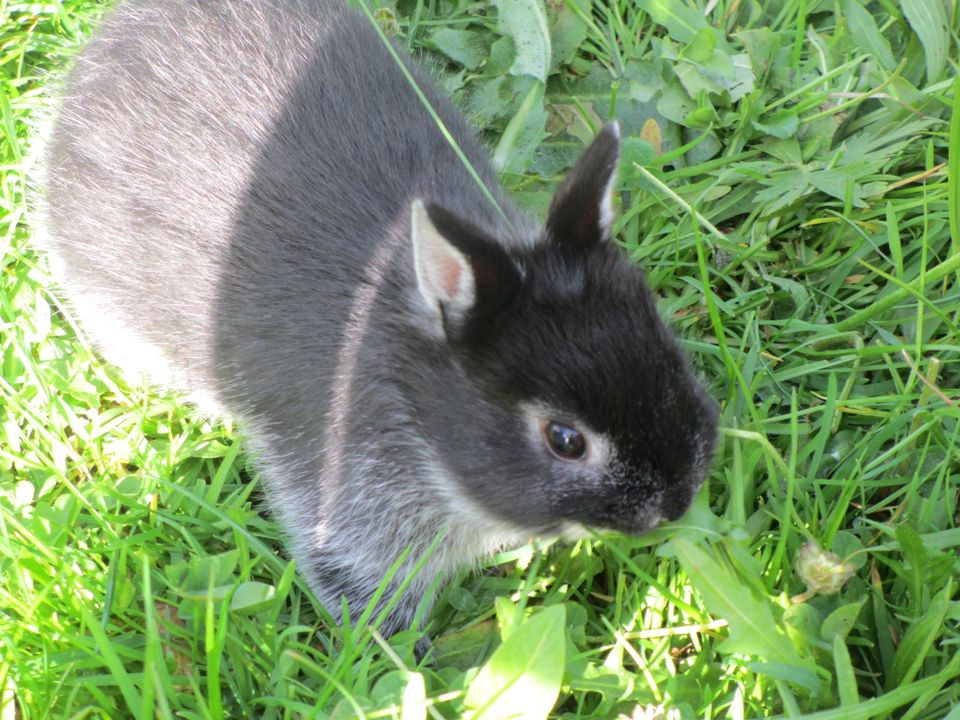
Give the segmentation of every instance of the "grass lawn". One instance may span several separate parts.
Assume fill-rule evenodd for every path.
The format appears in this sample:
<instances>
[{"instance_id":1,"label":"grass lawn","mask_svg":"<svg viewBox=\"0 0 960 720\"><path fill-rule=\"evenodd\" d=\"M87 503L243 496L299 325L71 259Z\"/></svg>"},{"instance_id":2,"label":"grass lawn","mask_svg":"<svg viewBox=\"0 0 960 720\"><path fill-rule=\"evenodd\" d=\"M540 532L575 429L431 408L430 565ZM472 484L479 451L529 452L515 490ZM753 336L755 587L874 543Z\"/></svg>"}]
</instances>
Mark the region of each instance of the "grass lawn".
<instances>
[{"instance_id":1,"label":"grass lawn","mask_svg":"<svg viewBox=\"0 0 960 720\"><path fill-rule=\"evenodd\" d=\"M722 409L722 441L707 485L687 517L645 538L609 537L569 544L548 541L499 555L445 587L429 621L434 661L417 665L410 632L385 640L366 624L334 628L288 561L245 458L239 430L199 417L174 397L129 385L81 339L30 242L30 213L23 200L30 145L45 111L44 86L89 32L107 4L90 0L0 2L0 720L80 718L506 718L766 718L960 720L960 409L960 83L955 79L960 8L943 0L795 0L767 2L732 0L398 0L376 14L378 22L412 50L427 52L442 74L442 83L487 138L505 183L521 203L542 214L552 189L604 119L618 117L626 140L618 190L618 239L642 266Z\"/></svg>"}]
</instances>

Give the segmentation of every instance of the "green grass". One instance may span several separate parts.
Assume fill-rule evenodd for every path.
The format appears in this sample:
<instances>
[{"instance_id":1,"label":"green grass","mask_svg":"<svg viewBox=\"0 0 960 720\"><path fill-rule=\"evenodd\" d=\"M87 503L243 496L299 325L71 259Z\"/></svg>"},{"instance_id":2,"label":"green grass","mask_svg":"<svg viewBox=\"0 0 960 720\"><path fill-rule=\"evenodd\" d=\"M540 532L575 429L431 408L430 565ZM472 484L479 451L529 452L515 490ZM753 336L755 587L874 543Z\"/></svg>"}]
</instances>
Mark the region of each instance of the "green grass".
<instances>
[{"instance_id":1,"label":"green grass","mask_svg":"<svg viewBox=\"0 0 960 720\"><path fill-rule=\"evenodd\" d=\"M549 43L536 31L540 2L399 2L397 16L377 15L412 49L429 51L445 69L443 82L491 143L505 182L525 206L542 211L556 182L604 118L618 116L626 138L617 236L644 268L722 408L723 440L706 489L687 518L648 538L608 538L507 552L445 588L430 621L437 662L417 666L407 634L386 642L366 626L333 628L285 558L233 428L202 420L174 398L129 386L79 339L32 247L24 193L28 143L42 115L47 72L60 69L104 6L92 0L29 3L0 0L0 364L0 719L118 718L501 717L510 709L530 718L648 718L661 705L669 718L960 718L960 526L958 522L960 399L960 95L955 77L959 12L940 2L714 2L705 18L703 0L568 0L548 3Z\"/></svg>"}]
</instances>

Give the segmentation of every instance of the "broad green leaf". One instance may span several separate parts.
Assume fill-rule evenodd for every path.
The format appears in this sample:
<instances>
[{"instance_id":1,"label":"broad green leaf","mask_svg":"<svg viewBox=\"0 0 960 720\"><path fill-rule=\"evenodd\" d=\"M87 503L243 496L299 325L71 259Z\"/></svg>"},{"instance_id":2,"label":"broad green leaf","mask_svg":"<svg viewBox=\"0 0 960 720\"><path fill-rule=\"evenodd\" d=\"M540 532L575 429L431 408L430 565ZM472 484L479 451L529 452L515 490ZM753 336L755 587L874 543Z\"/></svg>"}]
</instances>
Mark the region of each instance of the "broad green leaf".
<instances>
[{"instance_id":1,"label":"broad green leaf","mask_svg":"<svg viewBox=\"0 0 960 720\"><path fill-rule=\"evenodd\" d=\"M694 37L687 45L681 53L682 58L695 63L705 63L711 61L717 46L717 35L712 28L704 27L696 33Z\"/></svg>"},{"instance_id":2,"label":"broad green leaf","mask_svg":"<svg viewBox=\"0 0 960 720\"><path fill-rule=\"evenodd\" d=\"M787 293L788 293L793 303L798 309L806 307L810 300L810 292L806 285L798 282L789 278L780 277L767 273L762 273L762 277L773 285L777 286Z\"/></svg>"},{"instance_id":3,"label":"broad green leaf","mask_svg":"<svg viewBox=\"0 0 960 720\"><path fill-rule=\"evenodd\" d=\"M703 15L691 9L680 0L638 0L637 5L651 16L655 23L664 26L672 39L678 42L685 43L692 41L698 32L709 26Z\"/></svg>"},{"instance_id":4,"label":"broad green leaf","mask_svg":"<svg viewBox=\"0 0 960 720\"><path fill-rule=\"evenodd\" d=\"M926 75L928 83L936 82L940 77L946 62L951 41L949 23L943 3L939 0L903 0L901 4L905 17L916 34L923 48L926 62Z\"/></svg>"},{"instance_id":5,"label":"broad green leaf","mask_svg":"<svg viewBox=\"0 0 960 720\"><path fill-rule=\"evenodd\" d=\"M716 95L724 92L725 86L718 74L704 71L704 67L693 63L681 63L674 68L675 73L689 95L694 98L698 97L702 92ZM732 65L730 69L732 75Z\"/></svg>"},{"instance_id":6,"label":"broad green leaf","mask_svg":"<svg viewBox=\"0 0 960 720\"><path fill-rule=\"evenodd\" d=\"M499 76L495 78L482 78L470 84L471 90L466 103L471 121L477 126L482 127L488 126L500 117L500 112L505 105L509 105L512 99L512 85L510 77Z\"/></svg>"},{"instance_id":7,"label":"broad green leaf","mask_svg":"<svg viewBox=\"0 0 960 720\"><path fill-rule=\"evenodd\" d=\"M694 543L699 543L705 538L716 538L734 532L729 523L713 513L710 507L709 494L704 488L695 495L688 510L677 520L663 524L654 531L643 536L643 540L651 536L659 542L656 552L659 557L675 557L671 541L679 538Z\"/></svg>"},{"instance_id":8,"label":"broad green leaf","mask_svg":"<svg viewBox=\"0 0 960 720\"><path fill-rule=\"evenodd\" d=\"M516 114L512 117L498 143L493 156L493 165L499 172L524 172L531 157L546 135L545 128L548 114L544 108L544 85L535 83L526 96Z\"/></svg>"},{"instance_id":9,"label":"broad green leaf","mask_svg":"<svg viewBox=\"0 0 960 720\"><path fill-rule=\"evenodd\" d=\"M621 182L629 184L635 181L639 173L635 166L646 167L655 156L654 147L650 142L634 137L628 137L623 140L621 152L619 177ZM650 121L656 127L655 121Z\"/></svg>"},{"instance_id":10,"label":"broad green leaf","mask_svg":"<svg viewBox=\"0 0 960 720\"><path fill-rule=\"evenodd\" d=\"M565 685L575 692L589 692L600 698L593 711L593 717L611 717L611 710L617 702L634 690L637 676L621 667L614 669L593 663L580 662L572 662L568 665ZM576 670L570 665L577 665Z\"/></svg>"},{"instance_id":11,"label":"broad green leaf","mask_svg":"<svg viewBox=\"0 0 960 720\"><path fill-rule=\"evenodd\" d=\"M658 112L667 119L679 124L683 124L688 114L696 109L696 104L678 83L673 83L663 90L656 107Z\"/></svg>"},{"instance_id":12,"label":"broad green leaf","mask_svg":"<svg viewBox=\"0 0 960 720\"><path fill-rule=\"evenodd\" d=\"M544 609L533 615L516 628L484 665L470 686L465 698L465 707L471 711L467 716L475 720L505 720L510 717L519 720L544 720L557 701L564 670L566 641L564 605L556 605Z\"/></svg>"},{"instance_id":13,"label":"broad green leaf","mask_svg":"<svg viewBox=\"0 0 960 720\"><path fill-rule=\"evenodd\" d=\"M792 137L784 139L776 138L771 136L760 143L760 147L772 157L788 165L798 165L802 164L802 154L800 145L796 137Z\"/></svg>"},{"instance_id":14,"label":"broad green leaf","mask_svg":"<svg viewBox=\"0 0 960 720\"><path fill-rule=\"evenodd\" d=\"M808 180L817 190L845 202L849 190L854 207L863 208L867 206L863 199L860 187L856 180L849 172L828 170L821 170L806 174Z\"/></svg>"},{"instance_id":15,"label":"broad green leaf","mask_svg":"<svg viewBox=\"0 0 960 720\"><path fill-rule=\"evenodd\" d=\"M698 98L702 92L717 95L728 93L730 101L735 101L752 92L755 86L754 73L749 56L745 53L733 54L728 45L719 41L717 33L712 27L705 27L699 31L691 42L679 54L678 59L683 60L673 66L674 73L681 82L691 98ZM674 51L665 40L664 57L672 56Z\"/></svg>"},{"instance_id":16,"label":"broad green leaf","mask_svg":"<svg viewBox=\"0 0 960 720\"><path fill-rule=\"evenodd\" d=\"M755 72L752 66L749 56L745 53L739 53L730 56L730 60L733 70L733 77L727 81L727 89L730 94L731 101L736 101L753 92L756 86Z\"/></svg>"},{"instance_id":17,"label":"broad green leaf","mask_svg":"<svg viewBox=\"0 0 960 720\"><path fill-rule=\"evenodd\" d=\"M254 581L249 581L240 584L232 596L230 602L230 609L235 612L251 614L257 613L272 607L276 596L276 588L272 585Z\"/></svg>"},{"instance_id":18,"label":"broad green leaf","mask_svg":"<svg viewBox=\"0 0 960 720\"><path fill-rule=\"evenodd\" d=\"M180 587L183 592L194 593L204 593L210 588L212 579L212 585L216 588L222 588L230 583L238 563L239 554L238 550L231 550L216 555L192 558L187 561L169 565L164 568L164 573L171 585Z\"/></svg>"},{"instance_id":19,"label":"broad green leaf","mask_svg":"<svg viewBox=\"0 0 960 720\"><path fill-rule=\"evenodd\" d=\"M551 55L551 45L549 29L541 0L495 0L498 12L498 28L504 34L510 36L513 40L517 55L509 71L514 75L530 75L545 83L550 65Z\"/></svg>"},{"instance_id":20,"label":"broad green leaf","mask_svg":"<svg viewBox=\"0 0 960 720\"><path fill-rule=\"evenodd\" d=\"M547 15L549 23L551 42L551 56L550 73L557 72L561 66L568 64L573 60L587 36L587 25L579 15L565 3L547 3ZM577 5L588 17L590 10L590 0L572 0L572 4Z\"/></svg>"},{"instance_id":21,"label":"broad green leaf","mask_svg":"<svg viewBox=\"0 0 960 720\"><path fill-rule=\"evenodd\" d=\"M802 652L809 654L816 650L827 650L828 646L820 637L820 632L823 622L823 614L809 603L798 603L789 605L784 611L783 616L784 626L794 645Z\"/></svg>"},{"instance_id":22,"label":"broad green leaf","mask_svg":"<svg viewBox=\"0 0 960 720\"><path fill-rule=\"evenodd\" d=\"M860 569L866 564L867 556L864 550L862 542L857 536L848 531L843 530L836 533L831 544L831 551L838 555L841 559L855 569Z\"/></svg>"},{"instance_id":23,"label":"broad green leaf","mask_svg":"<svg viewBox=\"0 0 960 720\"><path fill-rule=\"evenodd\" d=\"M895 70L897 63L892 54L889 41L880 33L873 15L869 12L856 0L843 0L841 5L843 12L847 19L847 23L850 33L860 49L877 60L881 67L887 71Z\"/></svg>"},{"instance_id":24,"label":"broad green leaf","mask_svg":"<svg viewBox=\"0 0 960 720\"><path fill-rule=\"evenodd\" d=\"M921 583L922 573L929 560L929 554L917 532L910 525L902 524L896 527L896 538L907 564L915 586L919 588ZM913 597L914 603L919 602L919 598Z\"/></svg>"},{"instance_id":25,"label":"broad green leaf","mask_svg":"<svg viewBox=\"0 0 960 720\"><path fill-rule=\"evenodd\" d=\"M517 607L506 597L500 596L495 599L494 606L496 616L502 640L506 641L519 624Z\"/></svg>"},{"instance_id":26,"label":"broad green leaf","mask_svg":"<svg viewBox=\"0 0 960 720\"><path fill-rule=\"evenodd\" d=\"M776 663L801 666L804 662L786 634L774 618L769 599L756 597L730 569L699 547L685 540L678 538L673 541L674 549L691 581L700 593L710 613L729 622L729 637L721 643L724 651L758 656Z\"/></svg>"},{"instance_id":27,"label":"broad green leaf","mask_svg":"<svg viewBox=\"0 0 960 720\"><path fill-rule=\"evenodd\" d=\"M806 689L813 695L817 692L821 684L816 671L812 664L805 666L775 662L751 662L746 665L751 671L763 674L775 680L787 681L798 687Z\"/></svg>"},{"instance_id":28,"label":"broad green leaf","mask_svg":"<svg viewBox=\"0 0 960 720\"><path fill-rule=\"evenodd\" d=\"M856 678L848 650L844 640L841 636L837 635L833 637L833 652L834 666L841 706L846 707L851 707L859 704L859 698Z\"/></svg>"},{"instance_id":29,"label":"broad green leaf","mask_svg":"<svg viewBox=\"0 0 960 720\"><path fill-rule=\"evenodd\" d=\"M763 178L759 181L767 188L755 194L755 199L759 206L764 208L763 215L772 215L777 211L799 199L811 191L811 187L807 179L807 173L799 172L778 172Z\"/></svg>"},{"instance_id":30,"label":"broad green leaf","mask_svg":"<svg viewBox=\"0 0 960 720\"><path fill-rule=\"evenodd\" d=\"M750 65L757 76L761 78L766 75L774 61L777 52L780 46L780 37L769 28L765 27L737 32L733 36L742 42L750 61Z\"/></svg>"},{"instance_id":31,"label":"broad green leaf","mask_svg":"<svg viewBox=\"0 0 960 720\"><path fill-rule=\"evenodd\" d=\"M630 673L620 670L615 671L605 667L594 664L588 664L581 672L570 680L570 687L574 690L594 692L602 696L611 696L615 699L623 696L624 692L630 690L633 684L633 678Z\"/></svg>"},{"instance_id":32,"label":"broad green leaf","mask_svg":"<svg viewBox=\"0 0 960 720\"><path fill-rule=\"evenodd\" d=\"M579 139L565 133L558 136L552 136L545 139L528 163L527 172L534 173L543 177L552 177L565 172L574 165L576 161L582 153L584 145ZM550 196L547 194L543 210L549 205ZM526 195L532 197L532 192Z\"/></svg>"},{"instance_id":33,"label":"broad green leaf","mask_svg":"<svg viewBox=\"0 0 960 720\"><path fill-rule=\"evenodd\" d=\"M465 671L478 665L478 661L488 653L495 643L497 633L495 621L490 620L468 625L434 638L433 643L433 656L438 667L443 668L450 667Z\"/></svg>"},{"instance_id":34,"label":"broad green leaf","mask_svg":"<svg viewBox=\"0 0 960 720\"><path fill-rule=\"evenodd\" d=\"M474 31L460 30L448 28L441 28L431 36L431 40L436 49L451 59L468 69L473 70L480 66L489 53L488 49L483 40L482 34Z\"/></svg>"},{"instance_id":35,"label":"broad green leaf","mask_svg":"<svg viewBox=\"0 0 960 720\"><path fill-rule=\"evenodd\" d=\"M477 600L473 593L466 589L461 587L450 587L445 591L444 596L446 600L451 606L464 613L468 613L475 612L477 608Z\"/></svg>"},{"instance_id":36,"label":"broad green leaf","mask_svg":"<svg viewBox=\"0 0 960 720\"><path fill-rule=\"evenodd\" d=\"M925 593L933 594L939 591L952 575L956 555L944 553L928 546L923 539L910 525L902 524L896 528L896 537L909 567L909 575L912 585L913 610L918 613L921 596Z\"/></svg>"},{"instance_id":37,"label":"broad green leaf","mask_svg":"<svg viewBox=\"0 0 960 720\"><path fill-rule=\"evenodd\" d=\"M505 75L495 78L483 77L471 82L471 93L467 101L471 119L475 125L490 127L494 126L503 130L519 111L521 106L533 87L540 85L539 81L529 75L519 76Z\"/></svg>"},{"instance_id":38,"label":"broad green leaf","mask_svg":"<svg viewBox=\"0 0 960 720\"><path fill-rule=\"evenodd\" d=\"M501 36L491 44L488 57L484 66L484 75L490 79L500 78L509 72L510 68L515 62L517 54L513 38L509 36Z\"/></svg>"},{"instance_id":39,"label":"broad green leaf","mask_svg":"<svg viewBox=\"0 0 960 720\"><path fill-rule=\"evenodd\" d=\"M845 640L856 621L861 609L867 598L864 596L857 602L846 604L833 611L824 621L820 631L821 637L831 642L838 636L841 640Z\"/></svg>"},{"instance_id":40,"label":"broad green leaf","mask_svg":"<svg viewBox=\"0 0 960 720\"><path fill-rule=\"evenodd\" d=\"M753 121L753 126L762 132L780 139L785 139L795 135L799 127L799 118L795 112L787 110L788 111L781 111L763 119L763 121Z\"/></svg>"},{"instance_id":41,"label":"broad green leaf","mask_svg":"<svg viewBox=\"0 0 960 720\"><path fill-rule=\"evenodd\" d=\"M912 681L930 652L951 607L950 596L952 592L952 582L948 584L932 601L928 609L910 625L902 639L895 655L891 672L887 679L887 689L893 689Z\"/></svg>"},{"instance_id":42,"label":"broad green leaf","mask_svg":"<svg viewBox=\"0 0 960 720\"><path fill-rule=\"evenodd\" d=\"M659 62L649 61L634 61L625 68L623 76L628 82L625 90L628 97L645 105L651 103L665 85L665 81L660 70ZM621 85L621 94L625 92L623 86ZM622 102L623 98L618 101Z\"/></svg>"}]
</instances>

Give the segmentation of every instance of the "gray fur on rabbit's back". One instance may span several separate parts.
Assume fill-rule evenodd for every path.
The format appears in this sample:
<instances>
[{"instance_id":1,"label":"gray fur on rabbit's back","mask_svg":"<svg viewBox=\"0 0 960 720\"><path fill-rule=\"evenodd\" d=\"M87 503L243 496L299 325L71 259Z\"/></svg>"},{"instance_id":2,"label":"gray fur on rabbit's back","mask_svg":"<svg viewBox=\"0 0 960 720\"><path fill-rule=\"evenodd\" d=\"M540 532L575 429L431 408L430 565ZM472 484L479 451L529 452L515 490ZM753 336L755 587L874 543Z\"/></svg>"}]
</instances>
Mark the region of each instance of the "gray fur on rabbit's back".
<instances>
[{"instance_id":1,"label":"gray fur on rabbit's back","mask_svg":"<svg viewBox=\"0 0 960 720\"><path fill-rule=\"evenodd\" d=\"M388 631L405 625L432 578L506 543L581 523L642 531L683 511L701 481L714 444L715 411L657 313L642 276L609 241L608 193L618 145L615 128L605 130L556 198L546 233L510 203L461 117L405 57L407 66L502 208L502 215L477 186L366 19L330 0L132 0L109 15L70 73L46 155L42 222L54 267L83 324L110 360L189 394L202 407L239 418L299 567L334 615L345 595L356 617L405 546L413 548L395 583L441 531L447 537L389 620ZM577 424L592 439L592 464L558 463L546 456L537 423L555 417ZM423 247L461 247L435 261L441 272L451 257L470 270L468 285L430 286ZM422 243L418 261L410 238L464 236L466 245ZM566 235L571 227L596 237L580 251Z\"/></svg>"}]
</instances>

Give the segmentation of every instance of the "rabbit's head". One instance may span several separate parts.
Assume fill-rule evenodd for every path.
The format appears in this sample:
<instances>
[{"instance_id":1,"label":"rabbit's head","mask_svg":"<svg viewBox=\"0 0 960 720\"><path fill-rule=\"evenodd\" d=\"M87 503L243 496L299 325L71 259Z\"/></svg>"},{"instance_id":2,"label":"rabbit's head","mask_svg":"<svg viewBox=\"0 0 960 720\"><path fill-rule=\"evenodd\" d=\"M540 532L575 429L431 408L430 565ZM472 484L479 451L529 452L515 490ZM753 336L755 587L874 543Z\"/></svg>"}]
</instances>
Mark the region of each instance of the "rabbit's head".
<instances>
[{"instance_id":1,"label":"rabbit's head","mask_svg":"<svg viewBox=\"0 0 960 720\"><path fill-rule=\"evenodd\" d=\"M704 477L715 446L717 407L701 387L671 331L661 319L642 273L611 240L611 191L619 155L619 133L615 123L604 127L556 193L542 234L535 243L509 245L441 207L414 203L412 214L414 254L419 292L433 316L439 338L461 373L463 386L438 389L430 404L435 449L458 482L471 510L529 532L555 532L579 525L629 532L644 532L684 513Z\"/></svg>"}]
</instances>

